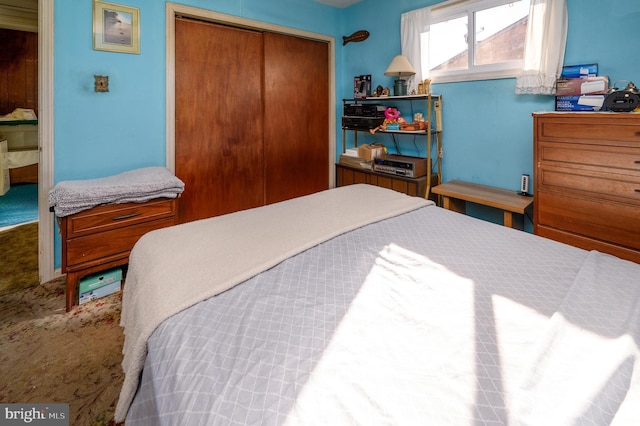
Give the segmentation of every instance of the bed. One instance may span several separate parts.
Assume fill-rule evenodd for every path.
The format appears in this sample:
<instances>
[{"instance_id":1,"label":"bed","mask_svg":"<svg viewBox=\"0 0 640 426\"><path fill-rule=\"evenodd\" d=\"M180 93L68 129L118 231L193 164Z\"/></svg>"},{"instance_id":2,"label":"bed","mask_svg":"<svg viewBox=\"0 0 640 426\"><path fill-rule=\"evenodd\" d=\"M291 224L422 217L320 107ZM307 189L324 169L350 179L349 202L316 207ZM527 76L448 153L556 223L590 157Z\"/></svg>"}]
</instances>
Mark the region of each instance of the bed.
<instances>
[{"instance_id":1,"label":"bed","mask_svg":"<svg viewBox=\"0 0 640 426\"><path fill-rule=\"evenodd\" d=\"M640 265L608 255L587 251L445 210L426 200L367 185L352 185L234 214L184 224L145 234L133 249L123 295L124 361L125 380L116 410L116 420L128 424L246 425L326 425L617 424L633 424L640 416Z\"/></svg>"}]
</instances>

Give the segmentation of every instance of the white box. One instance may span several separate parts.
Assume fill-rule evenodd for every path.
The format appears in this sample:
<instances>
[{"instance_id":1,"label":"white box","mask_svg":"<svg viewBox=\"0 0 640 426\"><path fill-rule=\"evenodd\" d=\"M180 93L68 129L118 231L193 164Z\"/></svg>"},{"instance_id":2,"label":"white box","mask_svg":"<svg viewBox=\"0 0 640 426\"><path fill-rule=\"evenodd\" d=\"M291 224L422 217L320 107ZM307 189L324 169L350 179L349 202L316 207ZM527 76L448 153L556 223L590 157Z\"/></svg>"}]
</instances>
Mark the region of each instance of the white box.
<instances>
[{"instance_id":1,"label":"white box","mask_svg":"<svg viewBox=\"0 0 640 426\"><path fill-rule=\"evenodd\" d=\"M588 95L602 94L606 94L608 90L609 78L605 76L600 77L576 78L562 78L556 81L556 96Z\"/></svg>"},{"instance_id":2,"label":"white box","mask_svg":"<svg viewBox=\"0 0 640 426\"><path fill-rule=\"evenodd\" d=\"M121 290L121 281L117 281L112 283L84 293L81 293L79 297L79 305L82 305L86 303L109 295Z\"/></svg>"}]
</instances>

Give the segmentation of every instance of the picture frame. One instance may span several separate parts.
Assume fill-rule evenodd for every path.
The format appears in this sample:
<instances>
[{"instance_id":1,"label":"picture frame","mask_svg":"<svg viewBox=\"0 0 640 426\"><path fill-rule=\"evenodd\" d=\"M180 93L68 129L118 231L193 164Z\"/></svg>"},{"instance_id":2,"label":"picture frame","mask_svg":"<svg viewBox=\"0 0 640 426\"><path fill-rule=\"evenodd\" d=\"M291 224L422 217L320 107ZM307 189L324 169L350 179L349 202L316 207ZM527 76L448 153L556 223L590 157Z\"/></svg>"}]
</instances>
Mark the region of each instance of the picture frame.
<instances>
[{"instance_id":1,"label":"picture frame","mask_svg":"<svg viewBox=\"0 0 640 426\"><path fill-rule=\"evenodd\" d=\"M372 95L371 90L371 74L367 75L360 75L354 77L354 98L359 99L369 97Z\"/></svg>"},{"instance_id":2,"label":"picture frame","mask_svg":"<svg viewBox=\"0 0 640 426\"><path fill-rule=\"evenodd\" d=\"M98 0L94 0L93 7L93 46L94 50L98 50L134 54L140 54L139 34L140 18L138 8L111 3Z\"/></svg>"}]
</instances>

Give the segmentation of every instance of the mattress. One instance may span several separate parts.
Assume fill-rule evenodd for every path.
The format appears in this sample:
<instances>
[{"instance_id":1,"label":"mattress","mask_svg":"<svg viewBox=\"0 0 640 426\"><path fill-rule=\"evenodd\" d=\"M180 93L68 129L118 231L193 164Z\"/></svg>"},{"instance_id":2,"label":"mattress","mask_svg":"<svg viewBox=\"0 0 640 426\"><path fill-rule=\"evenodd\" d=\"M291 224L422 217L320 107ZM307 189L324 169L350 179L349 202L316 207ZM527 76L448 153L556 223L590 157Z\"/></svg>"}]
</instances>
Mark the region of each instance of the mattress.
<instances>
[{"instance_id":1,"label":"mattress","mask_svg":"<svg viewBox=\"0 0 640 426\"><path fill-rule=\"evenodd\" d=\"M293 424L395 424L625 424L640 415L640 382L637 364L640 321L640 265L580 249L428 205L335 236L293 256L234 287L183 310L164 321L151 333L138 389L125 421L129 424ZM210 273L221 267L211 258ZM175 282L175 286L190 286L189 282Z\"/></svg>"}]
</instances>

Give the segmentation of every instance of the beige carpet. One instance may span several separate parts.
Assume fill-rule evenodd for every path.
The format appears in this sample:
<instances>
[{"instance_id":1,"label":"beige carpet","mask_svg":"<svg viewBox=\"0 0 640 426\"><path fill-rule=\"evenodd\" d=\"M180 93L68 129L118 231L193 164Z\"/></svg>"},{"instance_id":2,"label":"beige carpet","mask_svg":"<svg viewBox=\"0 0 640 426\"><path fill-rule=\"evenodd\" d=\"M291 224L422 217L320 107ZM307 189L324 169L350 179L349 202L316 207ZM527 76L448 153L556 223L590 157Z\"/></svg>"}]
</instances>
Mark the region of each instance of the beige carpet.
<instances>
[{"instance_id":1,"label":"beige carpet","mask_svg":"<svg viewBox=\"0 0 640 426\"><path fill-rule=\"evenodd\" d=\"M121 368L123 337L122 330L119 325L121 306L121 293L117 293L75 308L69 313L65 313L64 279L60 278L42 285L16 290L0 296L0 390L0 401L7 403L68 403L70 407L70 425L104 425L113 424L113 414L123 379L123 373Z\"/></svg>"}]
</instances>

